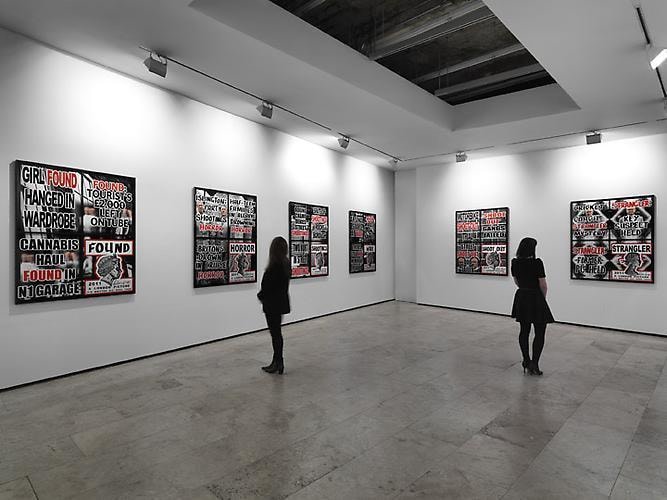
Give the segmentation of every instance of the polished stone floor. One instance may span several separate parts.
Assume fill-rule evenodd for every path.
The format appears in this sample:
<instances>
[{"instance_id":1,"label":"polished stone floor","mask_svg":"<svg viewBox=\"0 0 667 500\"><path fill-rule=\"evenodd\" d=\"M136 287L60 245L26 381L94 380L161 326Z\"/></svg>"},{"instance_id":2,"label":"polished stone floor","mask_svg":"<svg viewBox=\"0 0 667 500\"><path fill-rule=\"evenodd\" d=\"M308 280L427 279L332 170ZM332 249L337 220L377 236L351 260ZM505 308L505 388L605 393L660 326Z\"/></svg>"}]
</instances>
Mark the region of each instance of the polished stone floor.
<instances>
[{"instance_id":1,"label":"polished stone floor","mask_svg":"<svg viewBox=\"0 0 667 500\"><path fill-rule=\"evenodd\" d=\"M515 323L508 318L391 302L285 327L286 375L273 377L258 370L270 357L270 339L265 332L0 393L0 499L275 499L476 498L491 499L667 499L667 339L561 325L549 326L541 378L522 375Z\"/></svg>"}]
</instances>

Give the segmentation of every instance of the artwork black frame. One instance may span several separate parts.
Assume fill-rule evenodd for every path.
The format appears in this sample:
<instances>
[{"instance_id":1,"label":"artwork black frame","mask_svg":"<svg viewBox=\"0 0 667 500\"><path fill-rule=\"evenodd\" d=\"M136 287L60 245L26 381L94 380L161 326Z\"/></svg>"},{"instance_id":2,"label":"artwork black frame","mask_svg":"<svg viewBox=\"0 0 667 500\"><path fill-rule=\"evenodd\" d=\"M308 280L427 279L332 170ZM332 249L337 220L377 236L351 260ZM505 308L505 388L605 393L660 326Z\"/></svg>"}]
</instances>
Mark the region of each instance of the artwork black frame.
<instances>
[{"instance_id":1,"label":"artwork black frame","mask_svg":"<svg viewBox=\"0 0 667 500\"><path fill-rule=\"evenodd\" d=\"M654 284L656 267L655 234L656 229L655 218L657 214L657 195L639 195L571 201L569 213L570 229L569 257L570 263L570 279L574 280L622 283ZM614 232L618 233L623 230L614 220L623 209L627 212L627 208L642 209L651 217L647 223L646 234L633 238L613 237ZM613 276L627 275L628 266L624 272L614 267L625 262L626 257L631 253L636 253L641 262L643 253L649 254L649 266L642 271L640 264L636 275L641 276L641 272L650 272L650 279L621 279ZM604 254L604 263L598 262L596 269L601 270L604 266L604 274L591 272L592 276L588 276L582 271L576 269L575 256L601 257L603 252L597 249L605 249ZM614 245L635 246L629 250L635 250L650 243L650 252L612 252ZM612 207L610 203L634 204L633 200L650 200L650 207L640 207L641 201L633 207ZM584 205L591 213L586 215L586 221L575 221ZM646 221L639 220L631 223L627 230L639 231L642 229L634 226ZM575 231L598 231L592 235L575 236ZM590 252L583 252L582 248L592 248ZM625 258L614 257L621 254L625 253Z\"/></svg>"},{"instance_id":2,"label":"artwork black frame","mask_svg":"<svg viewBox=\"0 0 667 500\"><path fill-rule=\"evenodd\" d=\"M258 198L256 195L196 186L193 189L193 288L206 288L220 286L239 285L257 282L257 264L258 246L257 242L258 228ZM227 196L227 211L226 215L227 223L227 236L213 236L209 235L205 236L198 235L197 219L197 190L205 192L213 196L220 194ZM200 271L197 269L198 241L208 240L227 245L226 258L225 256L227 266L223 271L228 275L221 280L201 278L199 281L197 274ZM229 196L237 196L254 201L254 224L250 238L235 238L231 237L231 224L229 223L230 213ZM254 279L231 281L230 274L231 274L232 254L230 247L232 243L253 244L255 251L251 258L251 268L254 269Z\"/></svg>"},{"instance_id":3,"label":"artwork black frame","mask_svg":"<svg viewBox=\"0 0 667 500\"><path fill-rule=\"evenodd\" d=\"M16 159L11 165L14 177L15 305L136 294L136 181L134 177ZM25 225L36 214L59 214L63 221L67 219L75 224L75 229L43 227L41 232ZM55 279L37 279L45 283L27 284L22 283L22 267L29 267L35 272ZM63 296L37 295L38 286L41 294L58 289L79 289L78 293ZM43 203L24 203L25 197L43 201ZM40 240L44 242L44 249L38 249ZM83 194L86 183L88 194ZM104 275L100 274L101 268L105 268ZM79 260L66 260L72 256ZM113 227L112 220L120 225ZM24 169L28 172L22 180ZM72 186L75 178L78 186ZM29 211L28 206L38 209ZM30 248L30 241L36 247ZM108 286L113 290L104 291ZM51 269L41 269L45 265Z\"/></svg>"},{"instance_id":4,"label":"artwork black frame","mask_svg":"<svg viewBox=\"0 0 667 500\"><path fill-rule=\"evenodd\" d=\"M368 212L350 210L348 213L348 270L350 274L376 272L377 268L377 214ZM361 245L362 261L361 268L354 269L353 260L356 256L353 253L353 245ZM362 237L355 237L353 234L353 228L352 224L358 222L353 220L353 216L359 216L363 219L362 224ZM366 269L366 256L365 245L372 245L374 249L373 252L373 269ZM366 236L368 227L372 224L372 238ZM373 223L368 222L368 217L373 217ZM358 251L354 250L355 254Z\"/></svg>"},{"instance_id":5,"label":"artwork black frame","mask_svg":"<svg viewBox=\"0 0 667 500\"><path fill-rule=\"evenodd\" d=\"M510 224L510 208L506 206L504 207L498 207L464 210L459 210L455 211L455 243L454 262L456 274L492 276L503 276L505 277L509 275L509 246ZM485 242L482 238L482 213L487 212L497 212L500 211L505 211L505 234L504 238L491 239ZM491 246L495 245L500 246L504 245L505 249L505 269L503 273L484 272L482 263L483 251L483 245ZM479 272L463 271L459 269L458 261L459 255L459 245L465 243L475 247L478 254L479 264ZM459 230L459 214L477 213L478 227L476 231L479 235L477 238L468 240L461 237L464 232ZM502 265L502 256L500 262Z\"/></svg>"},{"instance_id":6,"label":"artwork black frame","mask_svg":"<svg viewBox=\"0 0 667 500\"><path fill-rule=\"evenodd\" d=\"M288 249L291 268L291 279L315 278L329 276L330 271L329 258L329 238L330 218L328 206L290 201L288 204ZM295 269L303 269L303 266L294 267L293 252L293 244L300 244L307 245L307 274L298 272L295 276ZM318 245L324 245L326 250L324 254L320 253L321 258L326 262L326 271L316 274L312 274L313 266L312 267L313 244ZM313 221L314 216L326 216L326 238L312 238ZM295 233L304 231L303 229L298 230L293 227L297 213L307 218L308 230L308 237L302 234L298 235ZM302 237L297 240L296 236ZM299 211L294 210L298 207Z\"/></svg>"}]
</instances>

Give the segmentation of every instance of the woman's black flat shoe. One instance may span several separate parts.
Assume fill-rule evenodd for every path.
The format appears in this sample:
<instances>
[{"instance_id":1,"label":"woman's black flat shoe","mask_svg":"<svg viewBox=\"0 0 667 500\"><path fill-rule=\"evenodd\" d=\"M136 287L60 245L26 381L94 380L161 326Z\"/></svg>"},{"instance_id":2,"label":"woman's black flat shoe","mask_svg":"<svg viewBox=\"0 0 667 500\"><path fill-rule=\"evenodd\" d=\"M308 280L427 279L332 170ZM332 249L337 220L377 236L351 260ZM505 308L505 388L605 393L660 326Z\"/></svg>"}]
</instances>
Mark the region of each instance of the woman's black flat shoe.
<instances>
[{"instance_id":1,"label":"woman's black flat shoe","mask_svg":"<svg viewBox=\"0 0 667 500\"><path fill-rule=\"evenodd\" d=\"M526 360L522 361L522 365L524 374L528 371L530 375L529 365L529 361L524 361Z\"/></svg>"}]
</instances>

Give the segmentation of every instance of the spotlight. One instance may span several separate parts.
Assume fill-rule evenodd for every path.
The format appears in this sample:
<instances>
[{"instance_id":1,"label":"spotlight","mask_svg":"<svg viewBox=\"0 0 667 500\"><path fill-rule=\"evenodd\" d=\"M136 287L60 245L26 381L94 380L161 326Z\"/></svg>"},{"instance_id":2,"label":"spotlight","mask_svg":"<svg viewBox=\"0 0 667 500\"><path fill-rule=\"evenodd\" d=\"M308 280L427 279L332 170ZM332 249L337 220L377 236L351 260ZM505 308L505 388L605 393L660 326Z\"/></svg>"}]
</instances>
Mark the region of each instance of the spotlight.
<instances>
[{"instance_id":1,"label":"spotlight","mask_svg":"<svg viewBox=\"0 0 667 500\"><path fill-rule=\"evenodd\" d=\"M466 162L468 158L467 154L463 151L461 151L456 153L456 163L459 163Z\"/></svg>"},{"instance_id":2,"label":"spotlight","mask_svg":"<svg viewBox=\"0 0 667 500\"><path fill-rule=\"evenodd\" d=\"M395 169L397 168L399 163L399 159L397 158L391 158L388 162L391 167Z\"/></svg>"},{"instance_id":3,"label":"spotlight","mask_svg":"<svg viewBox=\"0 0 667 500\"><path fill-rule=\"evenodd\" d=\"M256 109L260 112L261 116L270 119L272 118L273 110L273 104L267 101L262 101L257 107Z\"/></svg>"},{"instance_id":4,"label":"spotlight","mask_svg":"<svg viewBox=\"0 0 667 500\"><path fill-rule=\"evenodd\" d=\"M586 144L589 145L597 144L601 143L602 139L602 134L596 131L592 131L586 134Z\"/></svg>"},{"instance_id":5,"label":"spotlight","mask_svg":"<svg viewBox=\"0 0 667 500\"><path fill-rule=\"evenodd\" d=\"M649 45L647 49L648 51L650 61L650 65L653 70L655 70L663 63L667 60L667 48L663 48L655 47Z\"/></svg>"},{"instance_id":6,"label":"spotlight","mask_svg":"<svg viewBox=\"0 0 667 500\"><path fill-rule=\"evenodd\" d=\"M149 56L149 57L145 59L144 64L150 72L155 74L165 79L167 72L167 59L152 51Z\"/></svg>"},{"instance_id":7,"label":"spotlight","mask_svg":"<svg viewBox=\"0 0 667 500\"><path fill-rule=\"evenodd\" d=\"M349 147L350 138L347 136L340 134L338 140L339 146L343 149L347 149L348 145Z\"/></svg>"}]
</instances>

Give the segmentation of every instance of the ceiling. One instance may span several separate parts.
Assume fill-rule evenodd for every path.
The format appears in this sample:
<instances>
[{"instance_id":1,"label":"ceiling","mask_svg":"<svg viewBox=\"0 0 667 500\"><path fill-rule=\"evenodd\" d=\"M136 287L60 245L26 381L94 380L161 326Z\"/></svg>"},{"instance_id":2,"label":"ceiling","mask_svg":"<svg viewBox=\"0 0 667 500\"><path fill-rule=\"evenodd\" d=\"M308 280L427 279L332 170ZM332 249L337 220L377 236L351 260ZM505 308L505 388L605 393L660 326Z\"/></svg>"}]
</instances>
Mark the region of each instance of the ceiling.
<instances>
[{"instance_id":1,"label":"ceiling","mask_svg":"<svg viewBox=\"0 0 667 500\"><path fill-rule=\"evenodd\" d=\"M456 150L468 150L470 157L563 146L584 142L581 131L615 129L603 137L628 137L667 131L660 84L648 65L644 37L632 0L485 0L485 6L504 27L485 45L478 43L480 51L495 51L518 44L557 82L453 105L435 95L426 81L414 82L431 64L408 49L374 60L268 0L53 0L0 0L0 25L74 55L229 112L262 123L337 151L336 132L353 138L346 154L386 167L389 155L402 159L400 169L451 161ZM147 47L327 126L326 130L278 109L270 121L261 118L255 109L258 101L170 62L166 80L147 72L141 63L147 55L139 46ZM640 0L652 42L667 48L667 3L663 0ZM474 58L475 43L458 59ZM399 52L411 54L400 61ZM376 149L361 146L355 139ZM613 128L633 123L637 126ZM336 0L310 0L322 3Z\"/></svg>"},{"instance_id":2,"label":"ceiling","mask_svg":"<svg viewBox=\"0 0 667 500\"><path fill-rule=\"evenodd\" d=\"M271 0L276 4L327 34L447 102L454 105L554 83L551 76L481 0Z\"/></svg>"}]
</instances>

